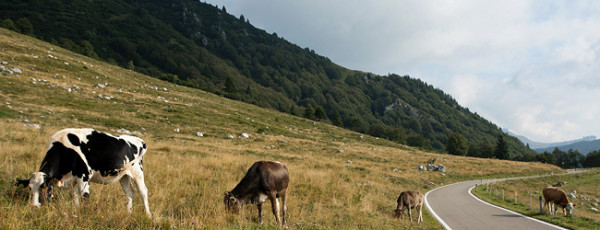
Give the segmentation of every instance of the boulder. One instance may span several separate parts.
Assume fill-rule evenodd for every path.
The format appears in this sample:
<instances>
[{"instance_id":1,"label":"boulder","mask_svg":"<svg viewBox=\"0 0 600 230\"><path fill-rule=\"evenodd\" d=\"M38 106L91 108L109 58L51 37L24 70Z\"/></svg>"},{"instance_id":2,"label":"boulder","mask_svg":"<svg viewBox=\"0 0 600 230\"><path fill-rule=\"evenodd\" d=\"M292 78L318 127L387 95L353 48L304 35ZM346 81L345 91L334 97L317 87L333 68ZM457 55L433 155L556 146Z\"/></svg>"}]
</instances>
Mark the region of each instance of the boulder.
<instances>
[{"instance_id":1,"label":"boulder","mask_svg":"<svg viewBox=\"0 0 600 230\"><path fill-rule=\"evenodd\" d=\"M426 167L428 171L437 171L438 167L433 164L427 164Z\"/></svg>"},{"instance_id":2,"label":"boulder","mask_svg":"<svg viewBox=\"0 0 600 230\"><path fill-rule=\"evenodd\" d=\"M446 172L446 167L444 165L440 164L439 164L437 168L437 171L444 172Z\"/></svg>"}]
</instances>

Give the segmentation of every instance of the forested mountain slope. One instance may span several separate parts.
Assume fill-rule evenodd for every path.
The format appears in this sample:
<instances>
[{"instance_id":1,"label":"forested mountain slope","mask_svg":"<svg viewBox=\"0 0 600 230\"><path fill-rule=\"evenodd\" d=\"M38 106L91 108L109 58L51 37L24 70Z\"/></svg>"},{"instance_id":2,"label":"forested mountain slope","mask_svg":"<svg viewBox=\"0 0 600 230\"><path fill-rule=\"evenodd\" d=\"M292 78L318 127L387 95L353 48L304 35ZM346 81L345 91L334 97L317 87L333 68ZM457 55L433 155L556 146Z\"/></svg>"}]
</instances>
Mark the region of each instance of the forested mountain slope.
<instances>
[{"instance_id":1,"label":"forested mountain slope","mask_svg":"<svg viewBox=\"0 0 600 230\"><path fill-rule=\"evenodd\" d=\"M48 41L74 51L134 70L154 77L197 88L261 106L334 124L414 146L444 151L449 137L456 132L465 137L472 156L494 157L493 149L501 135L506 142L510 153L504 157L522 160L534 160L535 152L522 144L516 138L505 135L497 126L458 104L450 95L418 79L394 74L383 76L346 69L309 49L299 47L274 34L270 34L253 26L247 18L229 15L225 9L196 1L186 0L162 1L158 0L54 1L0 1L1 26Z\"/></svg>"}]
</instances>

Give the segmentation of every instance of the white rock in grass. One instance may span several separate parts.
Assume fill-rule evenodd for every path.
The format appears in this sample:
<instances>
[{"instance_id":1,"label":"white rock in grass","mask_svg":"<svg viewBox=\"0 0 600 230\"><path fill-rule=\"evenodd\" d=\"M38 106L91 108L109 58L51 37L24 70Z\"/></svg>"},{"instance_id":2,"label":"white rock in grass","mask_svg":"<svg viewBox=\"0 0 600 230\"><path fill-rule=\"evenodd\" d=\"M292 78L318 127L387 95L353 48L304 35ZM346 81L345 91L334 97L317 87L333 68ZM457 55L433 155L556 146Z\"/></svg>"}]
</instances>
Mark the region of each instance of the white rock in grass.
<instances>
[{"instance_id":1,"label":"white rock in grass","mask_svg":"<svg viewBox=\"0 0 600 230\"><path fill-rule=\"evenodd\" d=\"M116 131L120 133L130 134L132 133L128 130L123 128L120 129Z\"/></svg>"},{"instance_id":2,"label":"white rock in grass","mask_svg":"<svg viewBox=\"0 0 600 230\"><path fill-rule=\"evenodd\" d=\"M32 127L36 129L40 129L42 127L38 124L27 124L23 126L28 127Z\"/></svg>"},{"instance_id":3,"label":"white rock in grass","mask_svg":"<svg viewBox=\"0 0 600 230\"><path fill-rule=\"evenodd\" d=\"M249 138L249 134L245 133L243 133L238 137L243 138Z\"/></svg>"},{"instance_id":4,"label":"white rock in grass","mask_svg":"<svg viewBox=\"0 0 600 230\"><path fill-rule=\"evenodd\" d=\"M227 136L228 139L232 139L235 137L233 135L229 134Z\"/></svg>"},{"instance_id":5,"label":"white rock in grass","mask_svg":"<svg viewBox=\"0 0 600 230\"><path fill-rule=\"evenodd\" d=\"M198 132L195 134L199 137L203 137L204 135L202 134L204 133Z\"/></svg>"}]
</instances>

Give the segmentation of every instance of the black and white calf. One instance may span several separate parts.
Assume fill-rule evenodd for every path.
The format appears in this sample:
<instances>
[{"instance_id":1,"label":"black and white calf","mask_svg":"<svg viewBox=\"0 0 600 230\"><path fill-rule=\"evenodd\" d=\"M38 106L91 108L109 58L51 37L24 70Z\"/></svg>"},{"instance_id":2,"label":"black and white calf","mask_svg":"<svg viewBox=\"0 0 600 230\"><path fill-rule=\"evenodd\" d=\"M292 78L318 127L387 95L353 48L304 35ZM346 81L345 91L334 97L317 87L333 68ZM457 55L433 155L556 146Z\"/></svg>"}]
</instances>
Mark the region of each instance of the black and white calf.
<instances>
[{"instance_id":1,"label":"black and white calf","mask_svg":"<svg viewBox=\"0 0 600 230\"><path fill-rule=\"evenodd\" d=\"M41 188L47 188L49 198L50 197L54 181L58 181L56 186L61 187L74 181L74 202L78 206L80 194L86 199L89 195L89 182L104 184L109 184L119 181L127 198L127 208L131 212L134 193L130 178L134 180L139 194L143 201L146 214L151 217L148 201L148 192L144 182L144 177L142 165L142 159L147 149L146 143L138 137L123 135L118 137L91 129L64 129L57 132L51 137L46 155L41 164L39 172L33 172L30 180L25 182L32 190L31 204L39 208L41 204L39 198Z\"/></svg>"}]
</instances>

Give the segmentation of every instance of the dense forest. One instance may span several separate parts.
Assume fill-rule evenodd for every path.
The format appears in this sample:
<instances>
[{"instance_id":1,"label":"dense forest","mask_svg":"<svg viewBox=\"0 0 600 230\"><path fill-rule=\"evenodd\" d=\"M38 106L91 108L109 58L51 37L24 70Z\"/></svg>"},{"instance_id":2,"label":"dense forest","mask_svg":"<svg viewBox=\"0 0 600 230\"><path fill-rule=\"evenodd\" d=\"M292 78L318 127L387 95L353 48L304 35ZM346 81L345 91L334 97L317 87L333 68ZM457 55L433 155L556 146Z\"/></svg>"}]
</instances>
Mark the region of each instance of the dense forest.
<instances>
[{"instance_id":1,"label":"dense forest","mask_svg":"<svg viewBox=\"0 0 600 230\"><path fill-rule=\"evenodd\" d=\"M478 157L510 159L525 161L541 161L540 156L517 139L504 133L494 124L458 104L450 95L418 79L394 74L383 76L346 69L308 48L302 48L279 37L276 33L270 34L254 26L243 15L236 17L227 13L226 9L197 1L185 0L137 0L75 1L37 0L27 1L11 0L0 2L0 26L39 38L73 51L174 83L198 88L234 99L331 124L429 150Z\"/></svg>"}]
</instances>

